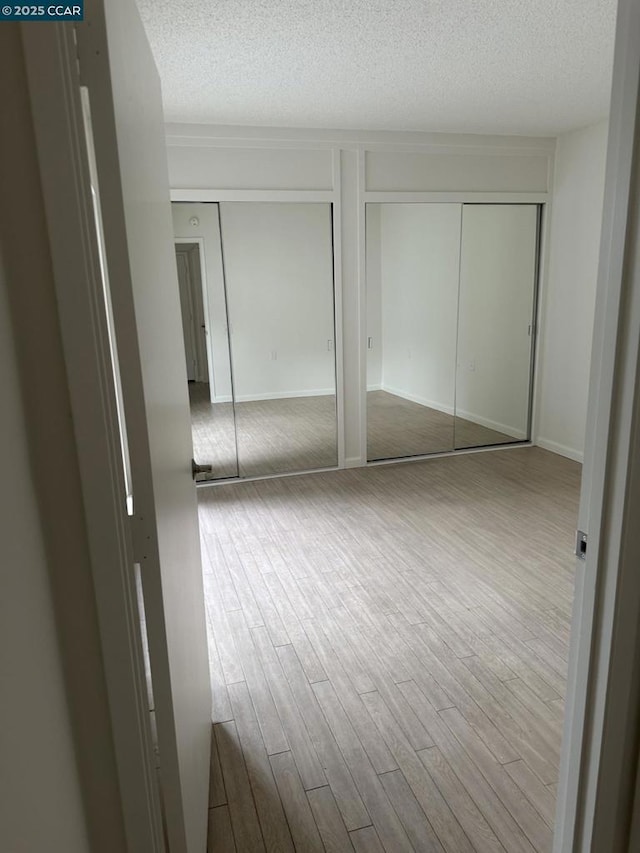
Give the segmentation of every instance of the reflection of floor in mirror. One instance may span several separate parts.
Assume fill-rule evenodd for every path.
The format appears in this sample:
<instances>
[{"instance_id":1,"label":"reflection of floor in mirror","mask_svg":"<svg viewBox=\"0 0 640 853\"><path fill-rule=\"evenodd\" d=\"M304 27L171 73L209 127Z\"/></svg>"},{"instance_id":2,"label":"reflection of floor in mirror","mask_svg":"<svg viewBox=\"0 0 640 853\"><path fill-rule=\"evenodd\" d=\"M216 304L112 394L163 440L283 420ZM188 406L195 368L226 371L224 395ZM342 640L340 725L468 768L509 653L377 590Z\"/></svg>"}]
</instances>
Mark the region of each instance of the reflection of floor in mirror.
<instances>
[{"instance_id":1,"label":"reflection of floor in mirror","mask_svg":"<svg viewBox=\"0 0 640 853\"><path fill-rule=\"evenodd\" d=\"M454 420L455 424L455 446L459 448L508 443L518 439L461 418L456 418L438 410L421 405L384 391L372 391L367 393L367 459L387 459L438 452L451 451L454 447Z\"/></svg>"},{"instance_id":2,"label":"reflection of floor in mirror","mask_svg":"<svg viewBox=\"0 0 640 853\"><path fill-rule=\"evenodd\" d=\"M239 466L241 476L254 476L289 471L300 471L337 466L337 437L335 396L327 395L235 403L235 408Z\"/></svg>"},{"instance_id":3,"label":"reflection of floor in mirror","mask_svg":"<svg viewBox=\"0 0 640 853\"><path fill-rule=\"evenodd\" d=\"M190 401L194 455L194 459L200 464L211 464L213 468L213 476L217 478L237 477L237 467L234 424L232 403L210 403L209 383L190 382L188 386Z\"/></svg>"},{"instance_id":4,"label":"reflection of floor in mirror","mask_svg":"<svg viewBox=\"0 0 640 853\"><path fill-rule=\"evenodd\" d=\"M506 453L474 454L417 462L228 485L198 491L203 534L204 582L209 623L214 727L210 824L215 850L354 850L549 853L551 842L560 750L575 560L571 552L578 507L580 465L537 448L522 448Z\"/></svg>"},{"instance_id":5,"label":"reflection of floor in mirror","mask_svg":"<svg viewBox=\"0 0 640 853\"><path fill-rule=\"evenodd\" d=\"M239 470L241 476L256 476L284 472L337 466L335 397L331 395L235 403L210 404L208 386L202 383L190 383L190 395L195 459L199 462L213 464L216 477L237 477L233 415L235 410Z\"/></svg>"}]
</instances>

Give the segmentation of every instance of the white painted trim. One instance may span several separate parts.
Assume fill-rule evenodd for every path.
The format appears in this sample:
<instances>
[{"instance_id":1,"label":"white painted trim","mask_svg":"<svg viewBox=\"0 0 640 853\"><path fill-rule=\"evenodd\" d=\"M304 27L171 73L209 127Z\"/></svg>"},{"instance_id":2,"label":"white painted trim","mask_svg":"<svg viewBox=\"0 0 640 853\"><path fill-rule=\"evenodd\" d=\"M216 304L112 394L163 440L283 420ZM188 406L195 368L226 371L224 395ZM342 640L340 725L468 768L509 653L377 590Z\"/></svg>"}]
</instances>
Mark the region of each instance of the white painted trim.
<instances>
[{"instance_id":1,"label":"white painted trim","mask_svg":"<svg viewBox=\"0 0 640 853\"><path fill-rule=\"evenodd\" d=\"M107 326L89 177L87 148L80 99L80 80L73 26L60 23L51 27L21 26L43 190L44 210L50 235L54 278L86 516L91 565L87 567L93 580L117 766L128 847L132 850L164 851L160 801L155 770L145 674L135 590L133 542L126 508L124 479L120 454L116 396L108 342Z\"/></svg>"},{"instance_id":2,"label":"white painted trim","mask_svg":"<svg viewBox=\"0 0 640 853\"><path fill-rule=\"evenodd\" d=\"M468 411L459 409L455 412L456 416L489 429L500 432L512 436L515 441L522 441L527 439L527 435L526 431L518 430L511 426L500 423Z\"/></svg>"},{"instance_id":3,"label":"white painted trim","mask_svg":"<svg viewBox=\"0 0 640 853\"><path fill-rule=\"evenodd\" d=\"M294 202L317 203L333 203L335 199L335 190L257 190L235 189L184 189L171 189L170 196L172 202L232 202L236 201L265 202Z\"/></svg>"},{"instance_id":4,"label":"white painted trim","mask_svg":"<svg viewBox=\"0 0 640 853\"><path fill-rule=\"evenodd\" d=\"M445 404L438 402L416 395L407 392L387 385L383 384L378 388L392 395L431 409L453 416L455 412L454 406L448 406Z\"/></svg>"},{"instance_id":5,"label":"white painted trim","mask_svg":"<svg viewBox=\"0 0 640 853\"><path fill-rule=\"evenodd\" d=\"M445 191L365 191L363 195L365 203L457 203L468 204L472 203L495 204L538 204L545 203L549 198L549 193L531 192L525 192Z\"/></svg>"},{"instance_id":6,"label":"white painted trim","mask_svg":"<svg viewBox=\"0 0 640 853\"><path fill-rule=\"evenodd\" d=\"M248 147L267 147L267 142L272 147L309 147L318 149L339 147L343 149L374 148L378 150L440 151L454 148L463 150L468 153L485 153L492 149L499 153L513 153L525 155L535 153L554 152L556 138L448 133L432 133L416 131L377 131L309 128L278 128L247 126L184 124L168 123L165 127L168 145L188 147L226 147L240 145Z\"/></svg>"},{"instance_id":7,"label":"white painted trim","mask_svg":"<svg viewBox=\"0 0 640 853\"><path fill-rule=\"evenodd\" d=\"M383 384L373 384L369 385L369 383L366 387L367 392L371 392L385 390L382 385Z\"/></svg>"},{"instance_id":8,"label":"white painted trim","mask_svg":"<svg viewBox=\"0 0 640 853\"><path fill-rule=\"evenodd\" d=\"M334 296L334 314L335 338L336 344L334 348L336 381L336 407L338 467L342 469L345 465L346 439L345 412L345 387L343 297L342 254L342 214L341 191L341 150L335 147L332 151L332 179L334 196L331 209L332 221Z\"/></svg>"},{"instance_id":9,"label":"white painted trim","mask_svg":"<svg viewBox=\"0 0 640 853\"><path fill-rule=\"evenodd\" d=\"M640 270L638 266L639 219L638 206L638 85L640 73L640 5L634 0L619 0L618 8L604 198L604 211L597 287L584 468L578 527L589 534L586 560L577 565L564 729L553 853L624 850L628 848L635 769L629 774L629 765L637 761L638 727L638 627L640 620L638 557L640 550L640 526L627 509L637 504L640 461L638 457L638 351L640 343Z\"/></svg>"},{"instance_id":10,"label":"white painted trim","mask_svg":"<svg viewBox=\"0 0 640 853\"><path fill-rule=\"evenodd\" d=\"M360 457L348 457L345 461L345 468L349 469L351 468L362 467L362 463Z\"/></svg>"},{"instance_id":11,"label":"white painted trim","mask_svg":"<svg viewBox=\"0 0 640 853\"><path fill-rule=\"evenodd\" d=\"M337 396L335 388L326 388L322 389L315 389L295 391L278 391L255 394L239 395L235 396L235 402L238 403L301 398L305 397L328 396ZM227 400L223 400L226 402L231 401L231 397ZM222 402L222 400L217 400L217 402Z\"/></svg>"},{"instance_id":12,"label":"white painted trim","mask_svg":"<svg viewBox=\"0 0 640 853\"><path fill-rule=\"evenodd\" d=\"M357 302L358 320L358 340L360 391L359 400L359 427L360 465L367 465L367 401L366 397L367 375L367 306L366 265L366 203L364 198L366 185L366 154L361 149L358 153L357 195L357 237L358 259L358 298Z\"/></svg>"},{"instance_id":13,"label":"white painted trim","mask_svg":"<svg viewBox=\"0 0 640 853\"><path fill-rule=\"evenodd\" d=\"M546 439L542 437L538 437L534 442L535 446L539 446L541 448L557 454L577 462L582 463L585 455L580 451L558 443L554 441Z\"/></svg>"}]
</instances>

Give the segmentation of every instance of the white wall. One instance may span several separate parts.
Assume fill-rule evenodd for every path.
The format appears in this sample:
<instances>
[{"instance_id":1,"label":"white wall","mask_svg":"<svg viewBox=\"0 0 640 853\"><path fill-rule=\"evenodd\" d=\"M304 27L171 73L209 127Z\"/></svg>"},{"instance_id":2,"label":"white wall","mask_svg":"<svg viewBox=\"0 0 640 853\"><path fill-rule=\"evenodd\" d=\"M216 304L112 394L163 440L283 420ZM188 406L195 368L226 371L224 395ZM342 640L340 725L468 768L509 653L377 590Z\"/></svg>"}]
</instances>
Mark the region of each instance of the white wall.
<instances>
[{"instance_id":1,"label":"white wall","mask_svg":"<svg viewBox=\"0 0 640 853\"><path fill-rule=\"evenodd\" d=\"M274 398L335 394L335 348L333 285L332 227L330 205L309 203L278 203L224 202L219 205L230 329L234 395L237 402Z\"/></svg>"},{"instance_id":2,"label":"white wall","mask_svg":"<svg viewBox=\"0 0 640 853\"><path fill-rule=\"evenodd\" d=\"M383 340L382 389L429 407L453 414L455 393L456 338L460 244L461 204L381 204L380 208L381 228L382 336Z\"/></svg>"},{"instance_id":3,"label":"white wall","mask_svg":"<svg viewBox=\"0 0 640 853\"><path fill-rule=\"evenodd\" d=\"M0 790L0 848L14 853L48 850L57 853L88 853L90 847L85 825L63 677L63 667L55 625L47 562L36 500L36 488L27 449L25 416L19 390L17 368L7 302L5 277L0 266L0 392L3 403L0 407L0 471L0 582Z\"/></svg>"},{"instance_id":4,"label":"white wall","mask_svg":"<svg viewBox=\"0 0 640 853\"><path fill-rule=\"evenodd\" d=\"M568 133L557 138L549 244L548 279L541 318L538 411L536 443L548 449L582 461L587 410L588 385L604 186L605 162L608 124L604 121L593 126Z\"/></svg>"}]
</instances>

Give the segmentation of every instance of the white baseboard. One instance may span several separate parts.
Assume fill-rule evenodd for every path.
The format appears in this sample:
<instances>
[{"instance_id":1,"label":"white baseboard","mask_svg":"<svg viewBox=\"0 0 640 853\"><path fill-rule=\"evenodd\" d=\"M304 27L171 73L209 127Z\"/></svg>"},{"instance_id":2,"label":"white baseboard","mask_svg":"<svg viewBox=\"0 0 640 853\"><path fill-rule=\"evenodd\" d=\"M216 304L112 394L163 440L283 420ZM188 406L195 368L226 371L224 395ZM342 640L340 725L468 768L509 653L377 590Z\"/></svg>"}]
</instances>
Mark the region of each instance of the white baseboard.
<instances>
[{"instance_id":1,"label":"white baseboard","mask_svg":"<svg viewBox=\"0 0 640 853\"><path fill-rule=\"evenodd\" d=\"M521 430L516 429L512 426L493 421L477 414L461 410L458 410L456 414L461 418L493 430L499 432L503 433L512 437L516 440L526 440L527 436L526 432Z\"/></svg>"},{"instance_id":2,"label":"white baseboard","mask_svg":"<svg viewBox=\"0 0 640 853\"><path fill-rule=\"evenodd\" d=\"M384 390L382 385L380 384L370 384L372 385L367 385L367 392L377 391Z\"/></svg>"},{"instance_id":3,"label":"white baseboard","mask_svg":"<svg viewBox=\"0 0 640 853\"><path fill-rule=\"evenodd\" d=\"M560 444L556 442L543 438L536 438L534 442L535 445L552 452L578 462L582 463L584 456L583 452L577 450Z\"/></svg>"},{"instance_id":4,"label":"white baseboard","mask_svg":"<svg viewBox=\"0 0 640 853\"><path fill-rule=\"evenodd\" d=\"M220 395L218 396L214 396L212 400L213 403L230 403L234 400L231 395Z\"/></svg>"},{"instance_id":5,"label":"white baseboard","mask_svg":"<svg viewBox=\"0 0 640 853\"><path fill-rule=\"evenodd\" d=\"M238 395L234 398L236 403L284 399L289 399L301 397L330 396L337 394L334 388L330 389L318 389L294 391L287 392L279 391L256 394Z\"/></svg>"},{"instance_id":6,"label":"white baseboard","mask_svg":"<svg viewBox=\"0 0 640 853\"><path fill-rule=\"evenodd\" d=\"M397 389L383 384L379 389L393 395L429 408L431 408L449 415L453 415L454 411L453 407L447 405L439 402L427 399L417 395L412 394L403 390Z\"/></svg>"}]
</instances>

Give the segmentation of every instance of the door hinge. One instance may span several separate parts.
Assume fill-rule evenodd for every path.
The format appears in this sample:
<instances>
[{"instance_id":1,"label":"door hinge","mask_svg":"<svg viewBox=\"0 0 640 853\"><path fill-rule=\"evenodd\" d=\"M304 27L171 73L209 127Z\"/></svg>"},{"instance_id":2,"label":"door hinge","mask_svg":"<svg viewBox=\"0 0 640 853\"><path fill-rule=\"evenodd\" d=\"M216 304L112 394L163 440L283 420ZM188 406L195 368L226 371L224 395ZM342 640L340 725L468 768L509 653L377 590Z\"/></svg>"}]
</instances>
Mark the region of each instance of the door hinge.
<instances>
[{"instance_id":1,"label":"door hinge","mask_svg":"<svg viewBox=\"0 0 640 853\"><path fill-rule=\"evenodd\" d=\"M576 541L575 554L579 559L584 560L586 559L587 548L588 538L588 534L583 531L579 530L576 533Z\"/></svg>"},{"instance_id":2,"label":"door hinge","mask_svg":"<svg viewBox=\"0 0 640 853\"><path fill-rule=\"evenodd\" d=\"M133 551L133 562L142 566L147 559L149 549L148 544L151 538L146 531L146 526L143 517L134 514L129 517L131 536Z\"/></svg>"}]
</instances>

